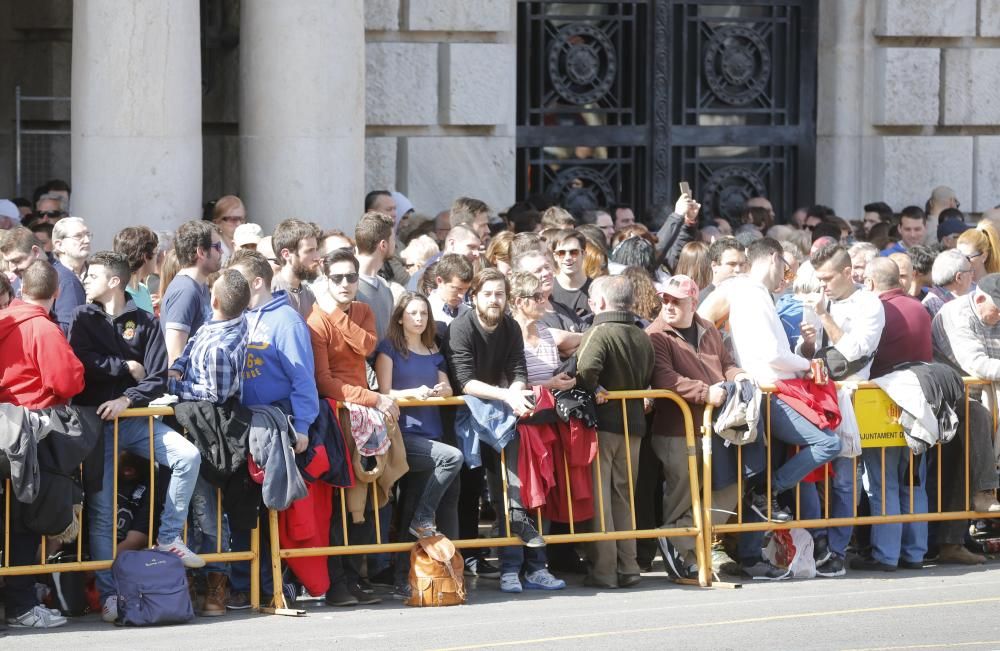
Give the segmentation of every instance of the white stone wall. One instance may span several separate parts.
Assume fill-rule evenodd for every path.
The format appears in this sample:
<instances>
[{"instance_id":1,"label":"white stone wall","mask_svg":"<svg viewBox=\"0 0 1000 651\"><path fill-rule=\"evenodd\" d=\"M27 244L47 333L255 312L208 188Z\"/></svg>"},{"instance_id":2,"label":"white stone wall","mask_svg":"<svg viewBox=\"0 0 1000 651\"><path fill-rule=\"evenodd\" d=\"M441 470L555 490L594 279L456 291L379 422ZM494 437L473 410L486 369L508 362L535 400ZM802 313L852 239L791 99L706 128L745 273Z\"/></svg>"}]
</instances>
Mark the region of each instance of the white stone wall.
<instances>
[{"instance_id":1,"label":"white stone wall","mask_svg":"<svg viewBox=\"0 0 1000 651\"><path fill-rule=\"evenodd\" d=\"M923 205L933 187L944 184L954 188L965 211L981 212L1000 203L1000 41L1000 0L821 0L820 26L817 155L817 202L833 206L839 215L850 218L860 217L863 204L883 199L897 211L909 204Z\"/></svg>"},{"instance_id":2,"label":"white stone wall","mask_svg":"<svg viewBox=\"0 0 1000 651\"><path fill-rule=\"evenodd\" d=\"M515 0L365 0L366 43L366 188L371 189L394 189L406 194L419 212L432 215L447 208L454 198L463 194L480 198L497 211L513 203L515 192L515 119L516 75Z\"/></svg>"}]
</instances>

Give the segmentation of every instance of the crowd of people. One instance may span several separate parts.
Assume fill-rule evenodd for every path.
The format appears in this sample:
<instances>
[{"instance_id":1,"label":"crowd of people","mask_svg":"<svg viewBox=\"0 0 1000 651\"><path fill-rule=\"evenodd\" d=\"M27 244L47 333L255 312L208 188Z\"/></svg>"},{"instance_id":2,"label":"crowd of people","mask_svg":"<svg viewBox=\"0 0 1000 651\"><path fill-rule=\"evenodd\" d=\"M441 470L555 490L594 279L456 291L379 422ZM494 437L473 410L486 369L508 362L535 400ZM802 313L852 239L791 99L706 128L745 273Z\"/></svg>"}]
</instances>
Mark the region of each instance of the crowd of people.
<instances>
[{"instance_id":1,"label":"crowd of people","mask_svg":"<svg viewBox=\"0 0 1000 651\"><path fill-rule=\"evenodd\" d=\"M743 500L743 521L831 518L937 510L962 511L1000 513L991 387L974 389L968 411L959 407L963 375L1000 383L1000 210L972 221L949 188L935 188L925 206L862 205L862 219L847 221L822 205L778 217L765 197L751 198L738 219L709 218L689 194L639 220L628 205L572 213L539 196L497 213L482 201L462 196L438 215L423 215L399 192L372 191L352 234L300 219L284 219L267 236L238 197L224 196L172 233L131 225L114 234L112 250L94 251L87 217L70 216L70 186L53 180L31 200L0 200L0 402L33 412L65 406L95 414L98 478L76 476L87 558L106 561L117 550L156 547L183 560L199 615L214 616L249 607L249 564L205 562L200 553L247 549L262 506L279 510L283 548L415 540L440 533L452 539L476 538L492 522L492 536L516 536L522 544L466 552L465 575L498 581L502 592L566 589L566 574L584 574L584 585L613 590L637 585L658 554L673 579L698 576L693 538L607 540L579 545L547 545L543 534L683 527L692 521L684 421L678 405L666 399L607 401L606 392L666 388L682 396L699 424L705 408L739 416L713 443L713 518L724 523ZM986 559L968 548L969 521L810 529L816 575L922 569L924 562L979 564ZM345 607L380 602L378 584L406 599L409 555L371 554L288 560L280 587L263 571L262 589ZM862 448L849 387L837 389L831 380L874 380L900 405L907 446ZM66 616L40 601L32 576L4 578L6 622L9 626L47 628L66 624ZM766 559L764 533L746 533L730 541L728 571L756 579L788 579L791 571ZM16 566L38 561L40 531L20 516L19 492L5 556ZM93 591L104 620L115 621L118 607L110 571L97 571ZM174 417L118 419L126 409L173 403ZM434 406L431 399L462 395L464 407ZM154 491L144 464L152 452L158 468ZM14 455L12 437L0 436L0 455ZM764 436L763 401L769 401L770 436ZM30 472L30 460L12 466L12 472Z\"/></svg>"}]
</instances>

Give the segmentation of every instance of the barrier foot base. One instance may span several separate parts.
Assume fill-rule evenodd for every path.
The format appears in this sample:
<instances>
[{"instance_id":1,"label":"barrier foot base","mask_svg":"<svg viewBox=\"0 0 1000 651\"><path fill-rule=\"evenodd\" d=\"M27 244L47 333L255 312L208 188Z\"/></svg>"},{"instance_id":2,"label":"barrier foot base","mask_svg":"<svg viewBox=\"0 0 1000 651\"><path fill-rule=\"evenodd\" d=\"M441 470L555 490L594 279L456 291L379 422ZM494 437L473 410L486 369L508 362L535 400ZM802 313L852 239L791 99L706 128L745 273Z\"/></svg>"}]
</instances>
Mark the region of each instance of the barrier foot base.
<instances>
[{"instance_id":1,"label":"barrier foot base","mask_svg":"<svg viewBox=\"0 0 1000 651\"><path fill-rule=\"evenodd\" d=\"M743 587L743 583L735 583L713 580L711 584L706 586L701 586L700 582L695 579L676 578L670 580L675 584L688 586L714 588L735 589L739 589Z\"/></svg>"},{"instance_id":2,"label":"barrier foot base","mask_svg":"<svg viewBox=\"0 0 1000 651\"><path fill-rule=\"evenodd\" d=\"M303 617L307 616L307 611L302 609L281 608L263 607L259 609L261 613L266 614L295 617Z\"/></svg>"}]
</instances>

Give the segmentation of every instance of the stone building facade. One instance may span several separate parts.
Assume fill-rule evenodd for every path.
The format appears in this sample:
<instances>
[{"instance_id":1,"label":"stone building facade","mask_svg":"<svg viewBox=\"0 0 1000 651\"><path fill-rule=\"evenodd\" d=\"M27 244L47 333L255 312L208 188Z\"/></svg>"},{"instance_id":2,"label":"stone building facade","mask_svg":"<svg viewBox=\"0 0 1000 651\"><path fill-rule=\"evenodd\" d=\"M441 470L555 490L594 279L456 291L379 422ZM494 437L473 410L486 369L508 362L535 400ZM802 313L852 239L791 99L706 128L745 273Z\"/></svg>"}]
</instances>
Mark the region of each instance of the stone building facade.
<instances>
[{"instance_id":1,"label":"stone building facade","mask_svg":"<svg viewBox=\"0 0 1000 651\"><path fill-rule=\"evenodd\" d=\"M270 226L287 215L301 215L331 226L352 226L367 189L390 188L404 192L421 212L437 213L459 194L472 194L499 210L518 199L518 74L526 74L518 57L518 9L523 0L75 0L7 0L0 14L0 196L15 195L14 87L31 96L69 97L72 101L23 104L21 125L37 131L72 134L24 138L21 195L48 176L69 178L74 188L73 211L109 231L135 215L161 229L199 215L203 201L230 192L245 197L252 220ZM815 76L815 150L805 168L815 170L814 196L796 196L798 203L826 202L847 218L859 217L862 203L883 199L896 208L925 201L932 186L952 185L966 210L981 211L1000 203L1000 104L993 101L1000 87L1000 0L816 0L818 43ZM631 0L653 14L685 4L676 0ZM747 0L732 6L763 6L775 3Z\"/></svg>"},{"instance_id":2,"label":"stone building facade","mask_svg":"<svg viewBox=\"0 0 1000 651\"><path fill-rule=\"evenodd\" d=\"M955 190L963 210L981 212L1000 204L1000 7L998 0L822 0L820 4L817 122L817 201L831 205L843 216L858 216L860 203L882 199L897 210L909 204L923 205L936 185L949 185Z\"/></svg>"}]
</instances>

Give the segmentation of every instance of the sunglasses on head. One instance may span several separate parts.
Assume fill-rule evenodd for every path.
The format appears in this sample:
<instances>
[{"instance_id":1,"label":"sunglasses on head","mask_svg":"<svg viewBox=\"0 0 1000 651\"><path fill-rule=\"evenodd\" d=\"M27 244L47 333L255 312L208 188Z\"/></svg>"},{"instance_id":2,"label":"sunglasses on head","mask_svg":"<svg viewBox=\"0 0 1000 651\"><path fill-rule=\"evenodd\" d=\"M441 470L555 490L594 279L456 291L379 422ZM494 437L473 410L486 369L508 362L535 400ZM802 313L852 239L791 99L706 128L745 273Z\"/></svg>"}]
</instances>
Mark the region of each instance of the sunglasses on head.
<instances>
[{"instance_id":1,"label":"sunglasses on head","mask_svg":"<svg viewBox=\"0 0 1000 651\"><path fill-rule=\"evenodd\" d=\"M359 278L359 274L355 272L344 274L329 274L328 277L334 285L341 285L346 278L347 284L353 284L357 282Z\"/></svg>"}]
</instances>

